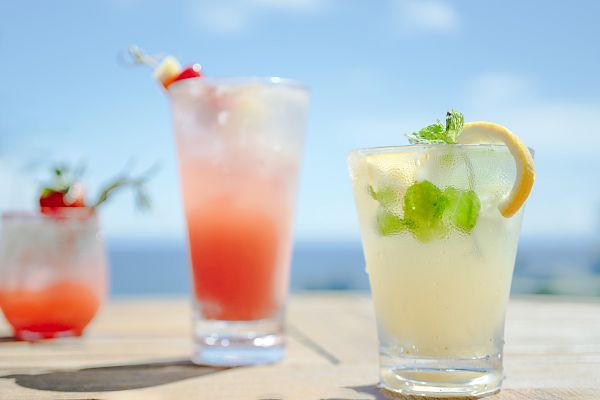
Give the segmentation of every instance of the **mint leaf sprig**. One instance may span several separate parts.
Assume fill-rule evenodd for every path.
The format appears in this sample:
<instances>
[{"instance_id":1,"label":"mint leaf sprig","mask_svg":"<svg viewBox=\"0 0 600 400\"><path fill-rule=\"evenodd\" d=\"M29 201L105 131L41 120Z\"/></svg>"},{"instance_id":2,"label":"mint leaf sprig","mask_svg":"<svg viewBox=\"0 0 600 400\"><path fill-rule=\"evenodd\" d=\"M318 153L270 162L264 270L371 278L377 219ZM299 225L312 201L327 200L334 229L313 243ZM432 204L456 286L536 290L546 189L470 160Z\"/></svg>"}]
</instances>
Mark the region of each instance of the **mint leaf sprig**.
<instances>
[{"instance_id":1,"label":"mint leaf sprig","mask_svg":"<svg viewBox=\"0 0 600 400\"><path fill-rule=\"evenodd\" d=\"M473 190L461 190L450 186L442 190L429 181L416 182L409 186L402 200L395 203L388 200L393 197L400 198L399 194L393 195L394 188L386 187L375 190L370 185L368 189L370 196L380 204L377 216L377 225L379 232L382 236L396 235L408 231L418 240L422 242L428 242L434 239L442 239L448 235L451 229L467 234L471 234L477 223L481 205L478 197ZM394 211L401 202L404 218L397 215Z\"/></svg>"},{"instance_id":2,"label":"mint leaf sprig","mask_svg":"<svg viewBox=\"0 0 600 400\"><path fill-rule=\"evenodd\" d=\"M481 206L480 200L473 190L461 190L453 187L439 188L427 179L412 184L406 189L405 193L401 193L399 188L382 184L376 189L369 185L368 192L372 199L379 203L376 221L379 232L382 236L396 235L405 232L409 232L418 240L422 242L428 242L434 239L444 239L452 230L467 234L471 234L477 223ZM464 126L464 118L463 114L452 109L446 113L445 125L440 121L427 126L419 131L406 135L411 144L455 144ZM469 171L470 188L472 188L473 173L469 161L465 157L465 162ZM446 155L449 160L451 165L455 155L449 151ZM398 216L398 211L401 207L403 217Z\"/></svg>"},{"instance_id":3,"label":"mint leaf sprig","mask_svg":"<svg viewBox=\"0 0 600 400\"><path fill-rule=\"evenodd\" d=\"M125 171L108 183L100 192L97 199L89 208L97 209L101 204L105 203L114 192L115 192L129 186L134 192L136 205L141 210L148 210L151 206L151 202L145 185L154 174L158 168L157 163L143 173L136 177L132 177Z\"/></svg>"},{"instance_id":4,"label":"mint leaf sprig","mask_svg":"<svg viewBox=\"0 0 600 400\"><path fill-rule=\"evenodd\" d=\"M73 190L77 190L75 183L80 180L85 171L85 168L83 164L79 164L73 167L67 164L58 164L52 167L52 176L51 181L45 184L41 191L41 196L46 197L55 192L59 192L66 195Z\"/></svg>"},{"instance_id":5,"label":"mint leaf sprig","mask_svg":"<svg viewBox=\"0 0 600 400\"><path fill-rule=\"evenodd\" d=\"M131 164L126 165L122 172L100 189L98 196L95 200L87 202L85 198L85 188L81 180L84 170L83 165L73 167L67 164L60 164L52 168L51 181L46 183L41 189L38 199L41 213L52 214L64 208L87 208L91 210L96 210L118 191L124 188L129 188L133 190L137 209L146 210L150 208L151 204L146 185L158 168L157 164L137 176L131 174Z\"/></svg>"},{"instance_id":6,"label":"mint leaf sprig","mask_svg":"<svg viewBox=\"0 0 600 400\"><path fill-rule=\"evenodd\" d=\"M439 120L435 123L427 126L419 131L405 135L408 137L410 144L454 144L457 142L457 138L464 126L464 118L463 114L452 109L446 113L445 125Z\"/></svg>"}]
</instances>

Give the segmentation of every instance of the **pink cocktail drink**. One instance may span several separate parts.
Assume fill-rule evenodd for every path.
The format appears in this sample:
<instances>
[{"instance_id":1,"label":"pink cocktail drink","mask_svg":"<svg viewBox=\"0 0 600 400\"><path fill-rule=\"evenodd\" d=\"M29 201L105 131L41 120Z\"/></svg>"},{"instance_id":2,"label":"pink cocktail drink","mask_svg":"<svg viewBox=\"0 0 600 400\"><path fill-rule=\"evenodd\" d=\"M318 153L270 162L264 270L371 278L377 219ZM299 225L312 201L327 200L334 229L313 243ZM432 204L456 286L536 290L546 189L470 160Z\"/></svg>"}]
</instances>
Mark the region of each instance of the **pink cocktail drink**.
<instances>
[{"instance_id":1,"label":"pink cocktail drink","mask_svg":"<svg viewBox=\"0 0 600 400\"><path fill-rule=\"evenodd\" d=\"M3 216L3 224L0 237L0 307L18 339L33 341L41 339L69 336L80 336L85 328L95 315L107 290L107 268L103 243L100 237L97 216L87 208L67 210L50 215L23 213L8 213Z\"/></svg>"},{"instance_id":2,"label":"pink cocktail drink","mask_svg":"<svg viewBox=\"0 0 600 400\"><path fill-rule=\"evenodd\" d=\"M172 105L188 231L194 285L195 323L194 337L196 346L194 360L199 363L229 365L273 362L283 357L283 311L287 292L291 250L294 203L309 95L300 85L274 78L266 79L213 79L203 78L186 80L172 84L169 89Z\"/></svg>"},{"instance_id":3,"label":"pink cocktail drink","mask_svg":"<svg viewBox=\"0 0 600 400\"><path fill-rule=\"evenodd\" d=\"M249 321L269 318L277 314L285 299L291 242L291 224L296 173L295 169L277 171L271 176L260 176L258 172L243 168L243 163L226 171L183 158L182 171L189 235L189 243L194 279L194 291L204 318L232 321ZM212 190L206 191L205 183Z\"/></svg>"},{"instance_id":4,"label":"pink cocktail drink","mask_svg":"<svg viewBox=\"0 0 600 400\"><path fill-rule=\"evenodd\" d=\"M0 305L5 317L11 326L17 339L34 341L34 340L68 336L80 336L99 308L101 299L93 285L75 280L65 279L60 279L55 282L49 283L38 288L12 288L0 290Z\"/></svg>"}]
</instances>

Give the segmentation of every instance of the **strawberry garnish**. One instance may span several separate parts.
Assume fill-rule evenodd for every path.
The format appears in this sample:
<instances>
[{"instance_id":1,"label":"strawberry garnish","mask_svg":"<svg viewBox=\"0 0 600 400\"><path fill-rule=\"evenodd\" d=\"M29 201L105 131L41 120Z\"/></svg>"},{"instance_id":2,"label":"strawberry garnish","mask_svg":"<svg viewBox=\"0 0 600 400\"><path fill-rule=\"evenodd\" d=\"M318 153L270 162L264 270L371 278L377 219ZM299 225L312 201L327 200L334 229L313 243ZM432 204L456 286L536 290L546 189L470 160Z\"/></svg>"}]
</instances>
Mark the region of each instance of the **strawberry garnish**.
<instances>
[{"instance_id":1,"label":"strawberry garnish","mask_svg":"<svg viewBox=\"0 0 600 400\"><path fill-rule=\"evenodd\" d=\"M178 74L171 77L163 81L162 80L163 88L168 89L170 85L178 81L193 78L197 78L201 77L201 67L198 63L184 69Z\"/></svg>"},{"instance_id":2,"label":"strawberry garnish","mask_svg":"<svg viewBox=\"0 0 600 400\"><path fill-rule=\"evenodd\" d=\"M84 193L82 184L77 181L81 173L81 169L73 171L66 167L62 166L54 168L54 174L52 183L43 188L39 198L41 212L47 214L56 212L65 207L85 207Z\"/></svg>"},{"instance_id":3,"label":"strawberry garnish","mask_svg":"<svg viewBox=\"0 0 600 400\"><path fill-rule=\"evenodd\" d=\"M177 59L173 56L151 55L147 54L136 46L132 46L129 50L135 64L146 65L152 67L154 71L153 73L154 79L158 81L166 90L170 85L178 81L193 78L198 78L202 76L200 64L194 64L183 69Z\"/></svg>"},{"instance_id":4,"label":"strawberry garnish","mask_svg":"<svg viewBox=\"0 0 600 400\"><path fill-rule=\"evenodd\" d=\"M140 208L148 208L150 204L146 191L145 184L154 172L155 168L151 168L144 173L137 177L132 177L127 173L123 173L105 185L100 191L97 199L88 204L85 200L84 195L83 186L79 181L79 177L82 172L81 168L74 170L64 166L53 168L53 179L51 183L42 189L39 199L40 209L43 214L50 214L54 216L68 208L86 208L92 212L109 199L111 195L125 187L129 187L134 190L137 204Z\"/></svg>"},{"instance_id":5,"label":"strawberry garnish","mask_svg":"<svg viewBox=\"0 0 600 400\"><path fill-rule=\"evenodd\" d=\"M40 197L39 202L42 209L46 208L69 207L85 207L85 203L83 197L77 197L71 200L68 193L65 193L53 191L44 191Z\"/></svg>"},{"instance_id":6,"label":"strawberry garnish","mask_svg":"<svg viewBox=\"0 0 600 400\"><path fill-rule=\"evenodd\" d=\"M201 67L199 64L195 64L191 66L186 68L175 78L173 82L176 82L181 80L193 78L197 78L201 77Z\"/></svg>"}]
</instances>

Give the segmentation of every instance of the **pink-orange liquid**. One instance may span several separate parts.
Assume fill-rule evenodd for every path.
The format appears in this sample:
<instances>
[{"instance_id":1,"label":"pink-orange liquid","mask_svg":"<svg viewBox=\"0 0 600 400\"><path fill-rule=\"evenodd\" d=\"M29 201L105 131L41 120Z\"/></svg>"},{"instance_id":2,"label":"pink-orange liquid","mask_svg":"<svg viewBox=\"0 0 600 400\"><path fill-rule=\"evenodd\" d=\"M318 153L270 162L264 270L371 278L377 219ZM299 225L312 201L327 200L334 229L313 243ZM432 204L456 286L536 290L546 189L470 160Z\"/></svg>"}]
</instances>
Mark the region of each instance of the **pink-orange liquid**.
<instances>
[{"instance_id":1,"label":"pink-orange liquid","mask_svg":"<svg viewBox=\"0 0 600 400\"><path fill-rule=\"evenodd\" d=\"M195 296L200 318L230 321L248 321L278 317L286 297L291 250L291 232L293 209L308 101L308 96L303 88L285 84L278 79L243 79L223 80L184 80L169 89L173 111L173 124L177 144L188 232Z\"/></svg>"},{"instance_id":2,"label":"pink-orange liquid","mask_svg":"<svg viewBox=\"0 0 600 400\"><path fill-rule=\"evenodd\" d=\"M95 315L100 305L100 299L90 286L73 280L63 280L39 290L19 289L4 290L0 291L0 306L6 318L13 328L17 338L27 340L49 338L65 335L80 336L87 325Z\"/></svg>"},{"instance_id":3,"label":"pink-orange liquid","mask_svg":"<svg viewBox=\"0 0 600 400\"><path fill-rule=\"evenodd\" d=\"M230 171L225 175L220 171L198 163L183 161L182 171L195 295L205 318L218 320L245 321L274 317L284 302L287 289L287 279L291 246L291 227L293 191L282 176L253 176L248 170L238 169L237 173Z\"/></svg>"},{"instance_id":4,"label":"pink-orange liquid","mask_svg":"<svg viewBox=\"0 0 600 400\"><path fill-rule=\"evenodd\" d=\"M193 222L190 227L190 249L193 262L193 271L196 297L204 303L204 316L211 319L228 320L254 320L271 316L276 312L278 305L277 297L274 289L276 277L277 260L280 239L275 225L268 217L257 212L230 207L224 215L206 210L203 214L196 217L197 222Z\"/></svg>"}]
</instances>

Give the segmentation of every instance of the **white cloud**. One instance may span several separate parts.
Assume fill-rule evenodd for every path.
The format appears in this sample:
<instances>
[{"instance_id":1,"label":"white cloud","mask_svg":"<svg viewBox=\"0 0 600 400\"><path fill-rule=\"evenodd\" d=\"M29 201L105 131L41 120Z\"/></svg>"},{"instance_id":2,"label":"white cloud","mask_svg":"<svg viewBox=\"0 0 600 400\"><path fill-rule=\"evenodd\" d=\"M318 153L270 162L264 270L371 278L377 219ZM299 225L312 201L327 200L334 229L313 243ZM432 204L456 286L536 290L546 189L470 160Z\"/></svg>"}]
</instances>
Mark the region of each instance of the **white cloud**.
<instances>
[{"instance_id":1,"label":"white cloud","mask_svg":"<svg viewBox=\"0 0 600 400\"><path fill-rule=\"evenodd\" d=\"M251 11L246 1L220 1L207 4L200 2L196 8L197 18L202 27L210 31L217 33L236 33L241 31L247 26Z\"/></svg>"},{"instance_id":2,"label":"white cloud","mask_svg":"<svg viewBox=\"0 0 600 400\"><path fill-rule=\"evenodd\" d=\"M327 2L322 0L221 0L213 2L202 2L192 3L192 12L195 22L199 24L201 28L214 33L223 34L237 34L242 32L261 19L261 13L267 11L277 12L283 14L291 14L295 13L310 14L318 12L322 10Z\"/></svg>"},{"instance_id":3,"label":"white cloud","mask_svg":"<svg viewBox=\"0 0 600 400\"><path fill-rule=\"evenodd\" d=\"M265 12L284 14L296 14L313 15L324 11L332 4L334 0L221 0L213 2L190 2L191 15L200 28L218 34L239 34L261 21ZM435 33L448 34L460 31L460 17L456 9L447 0L395 0L394 5L394 29L404 34L423 33ZM345 7L345 2L337 0L338 6Z\"/></svg>"},{"instance_id":4,"label":"white cloud","mask_svg":"<svg viewBox=\"0 0 600 400\"><path fill-rule=\"evenodd\" d=\"M600 111L600 101L573 100L555 97L545 94L536 86L535 81L522 76L506 73L491 72L480 75L467 85L464 113L471 120L476 119L496 121L506 126L522 138L526 144L535 149L537 177L532 195L528 202L523 233L530 235L562 235L589 236L597 232L600 212L600 187L595 184L600 166L600 159L597 155L600 144L600 136L594 131Z\"/></svg>"},{"instance_id":5,"label":"white cloud","mask_svg":"<svg viewBox=\"0 0 600 400\"><path fill-rule=\"evenodd\" d=\"M467 93L471 102L479 103L483 101L488 106L492 103L511 102L516 98L529 98L533 97L533 90L532 83L526 78L507 73L497 72L488 72L476 77L472 81L467 84Z\"/></svg>"},{"instance_id":6,"label":"white cloud","mask_svg":"<svg viewBox=\"0 0 600 400\"><path fill-rule=\"evenodd\" d=\"M533 81L524 77L511 74L494 72L481 75L468 84L466 103L469 110L465 110L468 115L475 115L480 119L488 119L504 123L521 136L541 153L553 157L563 157L567 154L582 158L595 159L600 143L600 136L594 133L593 128L600 113L600 101L582 101L561 99L542 94Z\"/></svg>"},{"instance_id":7,"label":"white cloud","mask_svg":"<svg viewBox=\"0 0 600 400\"><path fill-rule=\"evenodd\" d=\"M318 11L322 7L325 2L324 0L248 0L249 3L256 6L287 11L311 12Z\"/></svg>"},{"instance_id":8,"label":"white cloud","mask_svg":"<svg viewBox=\"0 0 600 400\"><path fill-rule=\"evenodd\" d=\"M460 17L457 11L449 2L442 0L396 0L397 28L400 32L407 34L414 33L457 33L460 29Z\"/></svg>"}]
</instances>

